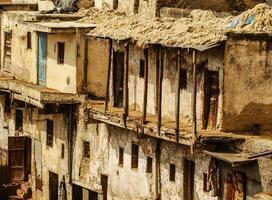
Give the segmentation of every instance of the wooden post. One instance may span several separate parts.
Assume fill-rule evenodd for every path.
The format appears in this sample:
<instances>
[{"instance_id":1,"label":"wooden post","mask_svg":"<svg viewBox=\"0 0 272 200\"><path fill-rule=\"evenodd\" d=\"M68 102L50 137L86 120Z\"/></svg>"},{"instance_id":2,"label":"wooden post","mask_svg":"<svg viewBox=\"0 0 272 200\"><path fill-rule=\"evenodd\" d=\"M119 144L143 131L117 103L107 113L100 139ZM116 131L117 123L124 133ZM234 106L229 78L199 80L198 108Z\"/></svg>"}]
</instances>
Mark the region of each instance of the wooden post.
<instances>
[{"instance_id":1,"label":"wooden post","mask_svg":"<svg viewBox=\"0 0 272 200\"><path fill-rule=\"evenodd\" d=\"M181 79L181 51L182 50L178 49L178 53L177 62L178 71L177 76L178 76L177 80L176 89L176 110L175 108L176 116L176 130L175 128L176 134L176 140L178 143L179 139L179 121L180 117L179 119L180 111L180 89L181 85L180 87Z\"/></svg>"},{"instance_id":2,"label":"wooden post","mask_svg":"<svg viewBox=\"0 0 272 200\"><path fill-rule=\"evenodd\" d=\"M109 39L109 57L108 64L107 79L106 91L105 104L105 114L108 109L109 95L110 76L111 68L112 49L112 39Z\"/></svg>"},{"instance_id":3,"label":"wooden post","mask_svg":"<svg viewBox=\"0 0 272 200\"><path fill-rule=\"evenodd\" d=\"M164 63L163 54L163 49L160 45L159 49L158 54L159 52L159 76L158 91L159 89L158 96L158 132L160 136L161 119L162 105L161 107L162 101L162 88L163 72Z\"/></svg>"},{"instance_id":4,"label":"wooden post","mask_svg":"<svg viewBox=\"0 0 272 200\"><path fill-rule=\"evenodd\" d=\"M196 109L196 103L197 83L196 62L196 50L193 50L193 80L192 103L192 109L193 121L192 138L192 143L191 150L193 153L193 149L196 141L197 135L196 137L197 131L197 126Z\"/></svg>"},{"instance_id":5,"label":"wooden post","mask_svg":"<svg viewBox=\"0 0 272 200\"><path fill-rule=\"evenodd\" d=\"M147 105L147 101L148 85L148 49L144 49L145 64L144 79L144 89L143 104L142 119L142 123L145 124L146 122L146 115Z\"/></svg>"},{"instance_id":6,"label":"wooden post","mask_svg":"<svg viewBox=\"0 0 272 200\"><path fill-rule=\"evenodd\" d=\"M128 90L128 76L129 54L129 41L126 45L125 53L124 60L125 58L124 67L124 77L123 81L124 89L124 93L123 98L124 104L123 109L124 107L124 117L126 118L128 116L129 108L128 97L129 99Z\"/></svg>"}]
</instances>

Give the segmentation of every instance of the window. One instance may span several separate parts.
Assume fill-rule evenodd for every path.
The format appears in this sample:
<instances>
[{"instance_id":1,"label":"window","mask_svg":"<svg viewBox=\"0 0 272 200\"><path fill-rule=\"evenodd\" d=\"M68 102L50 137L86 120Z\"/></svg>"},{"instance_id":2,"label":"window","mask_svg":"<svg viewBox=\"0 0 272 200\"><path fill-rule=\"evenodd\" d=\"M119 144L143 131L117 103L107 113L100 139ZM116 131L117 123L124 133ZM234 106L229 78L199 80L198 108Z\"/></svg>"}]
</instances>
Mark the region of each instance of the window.
<instances>
[{"instance_id":1,"label":"window","mask_svg":"<svg viewBox=\"0 0 272 200\"><path fill-rule=\"evenodd\" d=\"M152 173L152 159L153 161L152 157L147 157L147 161L146 172L148 173Z\"/></svg>"},{"instance_id":2,"label":"window","mask_svg":"<svg viewBox=\"0 0 272 200\"><path fill-rule=\"evenodd\" d=\"M5 39L4 37L4 57L3 68L8 71L10 70L11 62L11 53L12 37L12 33L11 31L9 32L5 32L4 35Z\"/></svg>"},{"instance_id":3,"label":"window","mask_svg":"<svg viewBox=\"0 0 272 200\"><path fill-rule=\"evenodd\" d=\"M122 167L123 165L123 163L124 159L123 161L124 153L124 148L119 147L119 166Z\"/></svg>"},{"instance_id":4,"label":"window","mask_svg":"<svg viewBox=\"0 0 272 200\"><path fill-rule=\"evenodd\" d=\"M31 45L32 47L31 42L31 32L27 32L27 49L31 49L32 48Z\"/></svg>"},{"instance_id":5,"label":"window","mask_svg":"<svg viewBox=\"0 0 272 200\"><path fill-rule=\"evenodd\" d=\"M64 59L65 45L63 42L58 42L57 45L57 51L58 49L57 58L57 63L60 64L64 64Z\"/></svg>"},{"instance_id":6,"label":"window","mask_svg":"<svg viewBox=\"0 0 272 200\"><path fill-rule=\"evenodd\" d=\"M175 181L175 180L176 166L174 164L170 164L170 181Z\"/></svg>"},{"instance_id":7,"label":"window","mask_svg":"<svg viewBox=\"0 0 272 200\"><path fill-rule=\"evenodd\" d=\"M139 76L140 78L144 78L145 68L145 60L141 59L140 60L140 69Z\"/></svg>"},{"instance_id":8,"label":"window","mask_svg":"<svg viewBox=\"0 0 272 200\"><path fill-rule=\"evenodd\" d=\"M131 161L131 168L138 168L138 159L139 149L139 145L135 144L132 144L132 148Z\"/></svg>"},{"instance_id":9,"label":"window","mask_svg":"<svg viewBox=\"0 0 272 200\"><path fill-rule=\"evenodd\" d=\"M139 11L139 7L140 1L138 0L134 0L134 12L136 15Z\"/></svg>"},{"instance_id":10,"label":"window","mask_svg":"<svg viewBox=\"0 0 272 200\"><path fill-rule=\"evenodd\" d=\"M23 111L18 109L16 109L16 114L15 118L16 116L15 123L15 131L22 131L23 125Z\"/></svg>"},{"instance_id":11,"label":"window","mask_svg":"<svg viewBox=\"0 0 272 200\"><path fill-rule=\"evenodd\" d=\"M46 132L47 130L47 135L46 142L47 146L48 146L52 147L53 145L53 126L54 128L53 121L51 120L47 120L47 128Z\"/></svg>"},{"instance_id":12,"label":"window","mask_svg":"<svg viewBox=\"0 0 272 200\"><path fill-rule=\"evenodd\" d=\"M208 178L207 173L203 173L203 191L205 192L209 192L207 188L208 182Z\"/></svg>"},{"instance_id":13,"label":"window","mask_svg":"<svg viewBox=\"0 0 272 200\"><path fill-rule=\"evenodd\" d=\"M90 158L90 143L87 141L83 141L83 157L86 158Z\"/></svg>"},{"instance_id":14,"label":"window","mask_svg":"<svg viewBox=\"0 0 272 200\"><path fill-rule=\"evenodd\" d=\"M61 157L63 160L64 156L65 147L63 143L61 145Z\"/></svg>"},{"instance_id":15,"label":"window","mask_svg":"<svg viewBox=\"0 0 272 200\"><path fill-rule=\"evenodd\" d=\"M119 4L118 0L113 0L113 9L118 9L118 2Z\"/></svg>"},{"instance_id":16,"label":"window","mask_svg":"<svg viewBox=\"0 0 272 200\"><path fill-rule=\"evenodd\" d=\"M180 89L186 89L187 87L187 70L185 69L181 69L180 76Z\"/></svg>"}]
</instances>

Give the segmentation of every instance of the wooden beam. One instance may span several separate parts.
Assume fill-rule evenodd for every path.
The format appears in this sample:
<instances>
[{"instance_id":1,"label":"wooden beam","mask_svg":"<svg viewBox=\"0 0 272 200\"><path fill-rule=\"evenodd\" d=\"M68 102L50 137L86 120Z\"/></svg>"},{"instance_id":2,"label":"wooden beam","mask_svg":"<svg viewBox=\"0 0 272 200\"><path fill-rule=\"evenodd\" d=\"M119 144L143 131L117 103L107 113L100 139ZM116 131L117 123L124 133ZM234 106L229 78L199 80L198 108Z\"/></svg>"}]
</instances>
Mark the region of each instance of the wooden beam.
<instances>
[{"instance_id":1,"label":"wooden beam","mask_svg":"<svg viewBox=\"0 0 272 200\"><path fill-rule=\"evenodd\" d=\"M158 120L157 118L158 122L157 122L158 124L158 132L160 136L161 119L162 108L161 103L162 105L162 88L163 72L164 63L163 52L163 47L160 46L159 49L158 54L159 52L159 76L158 91L159 89L158 96Z\"/></svg>"},{"instance_id":2,"label":"wooden beam","mask_svg":"<svg viewBox=\"0 0 272 200\"><path fill-rule=\"evenodd\" d=\"M109 39L109 53L108 64L107 79L106 91L105 104L105 113L108 109L109 95L110 77L111 67L112 60L111 62L112 58L112 39Z\"/></svg>"},{"instance_id":3,"label":"wooden beam","mask_svg":"<svg viewBox=\"0 0 272 200\"><path fill-rule=\"evenodd\" d=\"M192 143L191 150L193 153L193 148L195 144L197 136L197 124L196 109L196 105L197 81L196 64L196 50L193 50L193 80L192 97L192 110L193 120L192 137Z\"/></svg>"},{"instance_id":4,"label":"wooden beam","mask_svg":"<svg viewBox=\"0 0 272 200\"><path fill-rule=\"evenodd\" d=\"M148 85L148 49L144 49L145 64L144 79L144 90L143 103L142 120L142 124L145 124L146 123L146 119L147 105L147 101Z\"/></svg>"},{"instance_id":5,"label":"wooden beam","mask_svg":"<svg viewBox=\"0 0 272 200\"><path fill-rule=\"evenodd\" d=\"M177 62L178 71L177 76L178 76L177 80L176 89L176 107L175 111L176 115L175 121L176 119L176 129L175 127L176 135L176 140L178 143L179 139L179 130L180 124L179 124L180 119L179 114L180 116L180 89L181 85L180 87L181 79L181 49L178 49Z\"/></svg>"},{"instance_id":6,"label":"wooden beam","mask_svg":"<svg viewBox=\"0 0 272 200\"><path fill-rule=\"evenodd\" d=\"M123 91L124 93L123 98L124 104L123 109L124 107L124 117L126 118L128 116L129 108L129 104L128 100L129 102L128 85L128 76L129 60L129 41L126 45L125 53L124 58L124 80L123 78L124 91Z\"/></svg>"}]
</instances>

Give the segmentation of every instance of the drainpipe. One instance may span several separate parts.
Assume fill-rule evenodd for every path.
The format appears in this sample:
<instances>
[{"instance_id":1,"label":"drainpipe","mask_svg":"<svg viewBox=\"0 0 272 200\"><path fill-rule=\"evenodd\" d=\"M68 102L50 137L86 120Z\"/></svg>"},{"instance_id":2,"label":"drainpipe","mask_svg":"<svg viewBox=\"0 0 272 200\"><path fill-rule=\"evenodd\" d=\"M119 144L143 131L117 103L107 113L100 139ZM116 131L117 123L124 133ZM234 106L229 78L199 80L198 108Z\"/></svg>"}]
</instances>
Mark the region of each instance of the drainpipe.
<instances>
[{"instance_id":1,"label":"drainpipe","mask_svg":"<svg viewBox=\"0 0 272 200\"><path fill-rule=\"evenodd\" d=\"M69 104L71 105L67 105L69 106L68 115L68 128L67 132L68 136L68 166L69 182L71 185L72 181L72 167L73 153L72 151L73 147L72 149L73 143L73 124L72 126L73 120L73 114L72 116L73 110L73 105Z\"/></svg>"},{"instance_id":2,"label":"drainpipe","mask_svg":"<svg viewBox=\"0 0 272 200\"><path fill-rule=\"evenodd\" d=\"M156 143L155 160L155 199L157 200L161 199L161 180L160 163L161 146L161 144L160 139L156 139Z\"/></svg>"}]
</instances>

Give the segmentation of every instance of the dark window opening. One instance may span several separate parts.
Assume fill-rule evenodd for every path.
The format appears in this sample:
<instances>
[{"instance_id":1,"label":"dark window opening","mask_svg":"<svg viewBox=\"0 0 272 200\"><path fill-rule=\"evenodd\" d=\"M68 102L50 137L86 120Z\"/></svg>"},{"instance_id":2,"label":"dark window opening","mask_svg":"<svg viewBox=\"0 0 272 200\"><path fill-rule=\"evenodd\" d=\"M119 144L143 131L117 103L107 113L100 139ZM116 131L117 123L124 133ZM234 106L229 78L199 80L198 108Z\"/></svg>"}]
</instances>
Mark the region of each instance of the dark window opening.
<instances>
[{"instance_id":1,"label":"dark window opening","mask_svg":"<svg viewBox=\"0 0 272 200\"><path fill-rule=\"evenodd\" d=\"M31 39L31 32L27 32L27 49L31 49L32 48Z\"/></svg>"},{"instance_id":2,"label":"dark window opening","mask_svg":"<svg viewBox=\"0 0 272 200\"><path fill-rule=\"evenodd\" d=\"M83 144L83 157L86 158L90 158L90 143L88 141L84 141Z\"/></svg>"},{"instance_id":3,"label":"dark window opening","mask_svg":"<svg viewBox=\"0 0 272 200\"><path fill-rule=\"evenodd\" d=\"M174 164L170 164L170 173L169 180L171 181L175 181L175 180L176 166Z\"/></svg>"},{"instance_id":4,"label":"dark window opening","mask_svg":"<svg viewBox=\"0 0 272 200\"><path fill-rule=\"evenodd\" d=\"M10 70L11 62L11 53L12 37L12 33L11 31L9 32L5 32L4 35L4 53L3 68L9 71Z\"/></svg>"},{"instance_id":5,"label":"dark window opening","mask_svg":"<svg viewBox=\"0 0 272 200\"><path fill-rule=\"evenodd\" d=\"M63 160L64 156L65 152L64 154L65 149L65 145L63 143L61 146L61 157Z\"/></svg>"},{"instance_id":6,"label":"dark window opening","mask_svg":"<svg viewBox=\"0 0 272 200\"><path fill-rule=\"evenodd\" d=\"M124 86L123 88L124 68L124 52L114 52L113 57L113 85L114 103L114 107L122 108L123 106L123 92Z\"/></svg>"},{"instance_id":7,"label":"dark window opening","mask_svg":"<svg viewBox=\"0 0 272 200\"><path fill-rule=\"evenodd\" d=\"M58 42L57 45L58 54L57 55L57 60L58 64L64 64L64 59L65 45L63 42Z\"/></svg>"},{"instance_id":8,"label":"dark window opening","mask_svg":"<svg viewBox=\"0 0 272 200\"><path fill-rule=\"evenodd\" d=\"M180 89L186 89L187 87L187 70L183 69L181 69L180 76Z\"/></svg>"},{"instance_id":9,"label":"dark window opening","mask_svg":"<svg viewBox=\"0 0 272 200\"><path fill-rule=\"evenodd\" d=\"M139 76L140 78L144 78L145 66L145 60L141 59L140 60L140 67Z\"/></svg>"},{"instance_id":10,"label":"dark window opening","mask_svg":"<svg viewBox=\"0 0 272 200\"><path fill-rule=\"evenodd\" d=\"M136 15L139 11L139 7L140 1L138 0L134 0L134 12Z\"/></svg>"},{"instance_id":11,"label":"dark window opening","mask_svg":"<svg viewBox=\"0 0 272 200\"><path fill-rule=\"evenodd\" d=\"M132 148L131 159L131 168L138 168L138 161L139 149L139 145L135 144L132 144Z\"/></svg>"},{"instance_id":12,"label":"dark window opening","mask_svg":"<svg viewBox=\"0 0 272 200\"><path fill-rule=\"evenodd\" d=\"M93 191L89 190L89 200L98 200L98 193Z\"/></svg>"},{"instance_id":13,"label":"dark window opening","mask_svg":"<svg viewBox=\"0 0 272 200\"><path fill-rule=\"evenodd\" d=\"M22 131L23 127L23 111L19 109L16 109L16 113L15 126L15 131Z\"/></svg>"},{"instance_id":14,"label":"dark window opening","mask_svg":"<svg viewBox=\"0 0 272 200\"><path fill-rule=\"evenodd\" d=\"M208 190L207 186L208 182L207 183L208 179L207 173L203 173L203 190L204 192L208 192Z\"/></svg>"},{"instance_id":15,"label":"dark window opening","mask_svg":"<svg viewBox=\"0 0 272 200\"><path fill-rule=\"evenodd\" d=\"M259 135L261 130L261 125L259 124L253 124L253 134L255 135Z\"/></svg>"},{"instance_id":16,"label":"dark window opening","mask_svg":"<svg viewBox=\"0 0 272 200\"><path fill-rule=\"evenodd\" d=\"M113 0L113 9L118 9L118 4L119 4L118 0Z\"/></svg>"},{"instance_id":17,"label":"dark window opening","mask_svg":"<svg viewBox=\"0 0 272 200\"><path fill-rule=\"evenodd\" d=\"M52 147L53 145L53 126L54 128L53 121L51 120L47 120L47 135L46 142L47 146L48 146Z\"/></svg>"},{"instance_id":18,"label":"dark window opening","mask_svg":"<svg viewBox=\"0 0 272 200\"><path fill-rule=\"evenodd\" d=\"M147 157L147 163L146 172L148 173L152 173L152 161L153 161L152 157Z\"/></svg>"},{"instance_id":19,"label":"dark window opening","mask_svg":"<svg viewBox=\"0 0 272 200\"><path fill-rule=\"evenodd\" d=\"M124 155L124 148L119 147L119 166L122 167L123 165L124 159L123 161Z\"/></svg>"}]
</instances>

